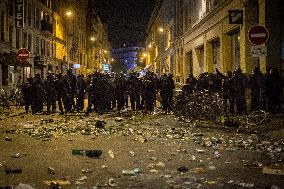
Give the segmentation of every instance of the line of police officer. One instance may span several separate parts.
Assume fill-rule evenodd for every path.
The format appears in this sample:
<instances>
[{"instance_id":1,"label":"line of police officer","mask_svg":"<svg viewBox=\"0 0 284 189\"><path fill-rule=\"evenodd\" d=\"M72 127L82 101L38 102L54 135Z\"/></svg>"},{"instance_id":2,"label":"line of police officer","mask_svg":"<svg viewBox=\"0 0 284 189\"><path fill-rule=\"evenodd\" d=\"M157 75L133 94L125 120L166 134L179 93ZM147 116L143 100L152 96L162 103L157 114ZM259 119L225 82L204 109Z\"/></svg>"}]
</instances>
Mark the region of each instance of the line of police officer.
<instances>
[{"instance_id":1,"label":"line of police officer","mask_svg":"<svg viewBox=\"0 0 284 189\"><path fill-rule=\"evenodd\" d=\"M121 110L128 106L128 96L130 100L130 105L132 110L138 110L153 111L156 104L157 92L159 89L161 98L161 103L163 110L168 111L171 109L173 102L174 81L171 75L164 75L159 78L152 72L148 72L145 76L140 78L137 73L131 73L129 77L126 77L123 73L112 76L98 72L90 75L85 79L83 75L75 76L70 69L68 70L66 75L49 73L46 79L43 82L38 74L33 78L29 78L22 88L23 95L25 103L25 109L28 114L30 106L33 114L43 112L43 105L46 101L47 109L47 113L53 113L57 111L57 103L59 108L60 114L84 110L84 99L87 94L88 100L88 105L86 115L93 111L100 113L107 112L116 109Z\"/></svg>"},{"instance_id":2,"label":"line of police officer","mask_svg":"<svg viewBox=\"0 0 284 189\"><path fill-rule=\"evenodd\" d=\"M213 92L217 92L221 93L224 101L225 107L229 109L231 113L243 114L247 113L246 91L250 91L250 110L253 111L262 109L270 112L275 113L281 111L281 105L283 85L283 80L280 76L276 69L267 67L267 74L261 73L259 67L255 67L252 73L248 77L242 72L240 68L236 69L233 74L230 70L224 75L216 69L216 74L204 73L200 75L197 79L191 75L189 77L186 81L186 85L182 87L183 92L189 94L197 90L206 89Z\"/></svg>"}]
</instances>

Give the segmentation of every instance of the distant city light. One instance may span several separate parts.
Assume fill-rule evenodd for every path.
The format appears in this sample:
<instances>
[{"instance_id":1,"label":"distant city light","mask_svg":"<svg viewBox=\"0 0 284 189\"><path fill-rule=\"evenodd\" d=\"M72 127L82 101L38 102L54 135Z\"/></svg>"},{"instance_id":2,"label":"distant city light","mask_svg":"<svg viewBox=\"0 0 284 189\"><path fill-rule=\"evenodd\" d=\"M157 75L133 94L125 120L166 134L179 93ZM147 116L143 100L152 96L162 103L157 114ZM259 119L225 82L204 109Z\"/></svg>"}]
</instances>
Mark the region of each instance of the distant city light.
<instances>
[{"instance_id":1,"label":"distant city light","mask_svg":"<svg viewBox=\"0 0 284 189\"><path fill-rule=\"evenodd\" d=\"M146 57L147 57L147 53L143 53L143 56Z\"/></svg>"},{"instance_id":2,"label":"distant city light","mask_svg":"<svg viewBox=\"0 0 284 189\"><path fill-rule=\"evenodd\" d=\"M106 53L109 51L105 50L102 52Z\"/></svg>"},{"instance_id":3,"label":"distant city light","mask_svg":"<svg viewBox=\"0 0 284 189\"><path fill-rule=\"evenodd\" d=\"M95 41L95 37L91 37L91 41Z\"/></svg>"},{"instance_id":4,"label":"distant city light","mask_svg":"<svg viewBox=\"0 0 284 189\"><path fill-rule=\"evenodd\" d=\"M159 32L164 32L164 29L160 27L159 30Z\"/></svg>"},{"instance_id":5,"label":"distant city light","mask_svg":"<svg viewBox=\"0 0 284 189\"><path fill-rule=\"evenodd\" d=\"M147 46L150 48L153 46L150 44Z\"/></svg>"}]
</instances>

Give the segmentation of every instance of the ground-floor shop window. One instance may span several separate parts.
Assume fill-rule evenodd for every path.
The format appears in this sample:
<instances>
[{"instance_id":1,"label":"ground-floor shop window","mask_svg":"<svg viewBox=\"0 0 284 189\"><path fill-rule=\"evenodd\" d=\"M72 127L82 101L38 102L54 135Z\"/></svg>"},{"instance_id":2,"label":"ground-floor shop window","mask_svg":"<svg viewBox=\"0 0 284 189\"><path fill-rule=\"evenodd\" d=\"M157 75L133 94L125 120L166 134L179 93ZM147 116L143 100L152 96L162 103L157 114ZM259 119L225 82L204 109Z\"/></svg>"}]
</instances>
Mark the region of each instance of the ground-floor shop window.
<instances>
[{"instance_id":1,"label":"ground-floor shop window","mask_svg":"<svg viewBox=\"0 0 284 189\"><path fill-rule=\"evenodd\" d=\"M218 40L216 40L212 42L212 46L213 60L213 70L214 74L216 71L214 70L219 69L217 70L221 71L220 54L220 41Z\"/></svg>"},{"instance_id":2,"label":"ground-floor shop window","mask_svg":"<svg viewBox=\"0 0 284 189\"><path fill-rule=\"evenodd\" d=\"M239 31L234 33L231 36L231 40L232 56L232 70L236 70L235 69L240 67L240 33Z\"/></svg>"},{"instance_id":3,"label":"ground-floor shop window","mask_svg":"<svg viewBox=\"0 0 284 189\"><path fill-rule=\"evenodd\" d=\"M8 73L9 75L8 70L8 65L6 65L2 64L2 84L3 86L7 86L8 84L8 75L9 77Z\"/></svg>"}]
</instances>

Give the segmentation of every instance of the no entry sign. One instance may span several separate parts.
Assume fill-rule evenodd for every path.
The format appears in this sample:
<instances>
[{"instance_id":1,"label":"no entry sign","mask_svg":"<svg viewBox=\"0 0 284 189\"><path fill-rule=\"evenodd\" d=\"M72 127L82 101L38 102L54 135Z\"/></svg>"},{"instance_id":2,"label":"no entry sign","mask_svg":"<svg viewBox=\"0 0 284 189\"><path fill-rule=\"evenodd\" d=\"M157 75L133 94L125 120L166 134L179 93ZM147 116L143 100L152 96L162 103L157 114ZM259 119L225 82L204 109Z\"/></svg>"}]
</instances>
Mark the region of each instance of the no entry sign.
<instances>
[{"instance_id":1,"label":"no entry sign","mask_svg":"<svg viewBox=\"0 0 284 189\"><path fill-rule=\"evenodd\" d=\"M261 26L252 26L254 27L250 28L248 36L249 38L249 40L252 44L257 45L261 45L266 43L268 39L269 35L268 31L265 27Z\"/></svg>"},{"instance_id":2,"label":"no entry sign","mask_svg":"<svg viewBox=\"0 0 284 189\"><path fill-rule=\"evenodd\" d=\"M27 49L23 48L21 49L19 49L16 55L18 59L18 60L23 61L27 61L29 57L29 51Z\"/></svg>"}]
</instances>

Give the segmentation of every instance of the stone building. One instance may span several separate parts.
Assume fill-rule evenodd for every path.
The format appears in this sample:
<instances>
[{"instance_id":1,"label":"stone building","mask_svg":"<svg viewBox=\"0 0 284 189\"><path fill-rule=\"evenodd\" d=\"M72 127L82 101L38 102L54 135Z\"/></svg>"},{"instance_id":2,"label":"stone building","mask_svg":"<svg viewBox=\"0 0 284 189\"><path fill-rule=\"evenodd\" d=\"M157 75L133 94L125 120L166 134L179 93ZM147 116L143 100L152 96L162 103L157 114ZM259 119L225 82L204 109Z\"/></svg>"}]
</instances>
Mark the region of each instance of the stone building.
<instances>
[{"instance_id":1,"label":"stone building","mask_svg":"<svg viewBox=\"0 0 284 189\"><path fill-rule=\"evenodd\" d=\"M174 53L174 76L180 78L183 82L191 72L195 77L204 72L214 72L216 68L223 72L232 71L237 68L241 68L243 72L249 74L255 66L260 66L261 70L265 73L268 66L277 68L279 71L281 68L281 60L283 63L283 55L281 55L281 49L283 49L283 27L281 29L281 22L283 26L283 14L280 10L284 3L279 0L271 1L273 0L176 0L174 4L174 34L172 42ZM269 37L266 43L258 47L263 51L251 53L256 47L249 40L248 32L250 28L258 25L266 27L269 33ZM162 12L161 5L157 12ZM158 15L156 17L150 20L158 19Z\"/></svg>"},{"instance_id":2,"label":"stone building","mask_svg":"<svg viewBox=\"0 0 284 189\"><path fill-rule=\"evenodd\" d=\"M65 73L66 69L73 68L73 72L77 74L87 74L87 67L94 67L92 61L88 62L88 49L92 47L94 52L95 46L87 46L90 40L91 34L87 32L87 13L89 0L0 0L0 34L1 38L0 61L0 88L7 89L15 87L16 85L26 81L28 77L32 77L36 74L40 74L44 78L48 71L55 73ZM25 48L30 52L28 61L23 62L17 61L16 54L20 48ZM109 43L107 37L106 30L102 29L102 25L100 22L92 27L98 27L101 33L99 39L105 43ZM92 22L92 16L88 22Z\"/></svg>"},{"instance_id":3,"label":"stone building","mask_svg":"<svg viewBox=\"0 0 284 189\"><path fill-rule=\"evenodd\" d=\"M153 71L159 75L162 73L174 73L174 48L173 44L174 40L174 1L170 0L158 0L152 13L147 29L146 47L145 45L147 56L147 66Z\"/></svg>"}]
</instances>

